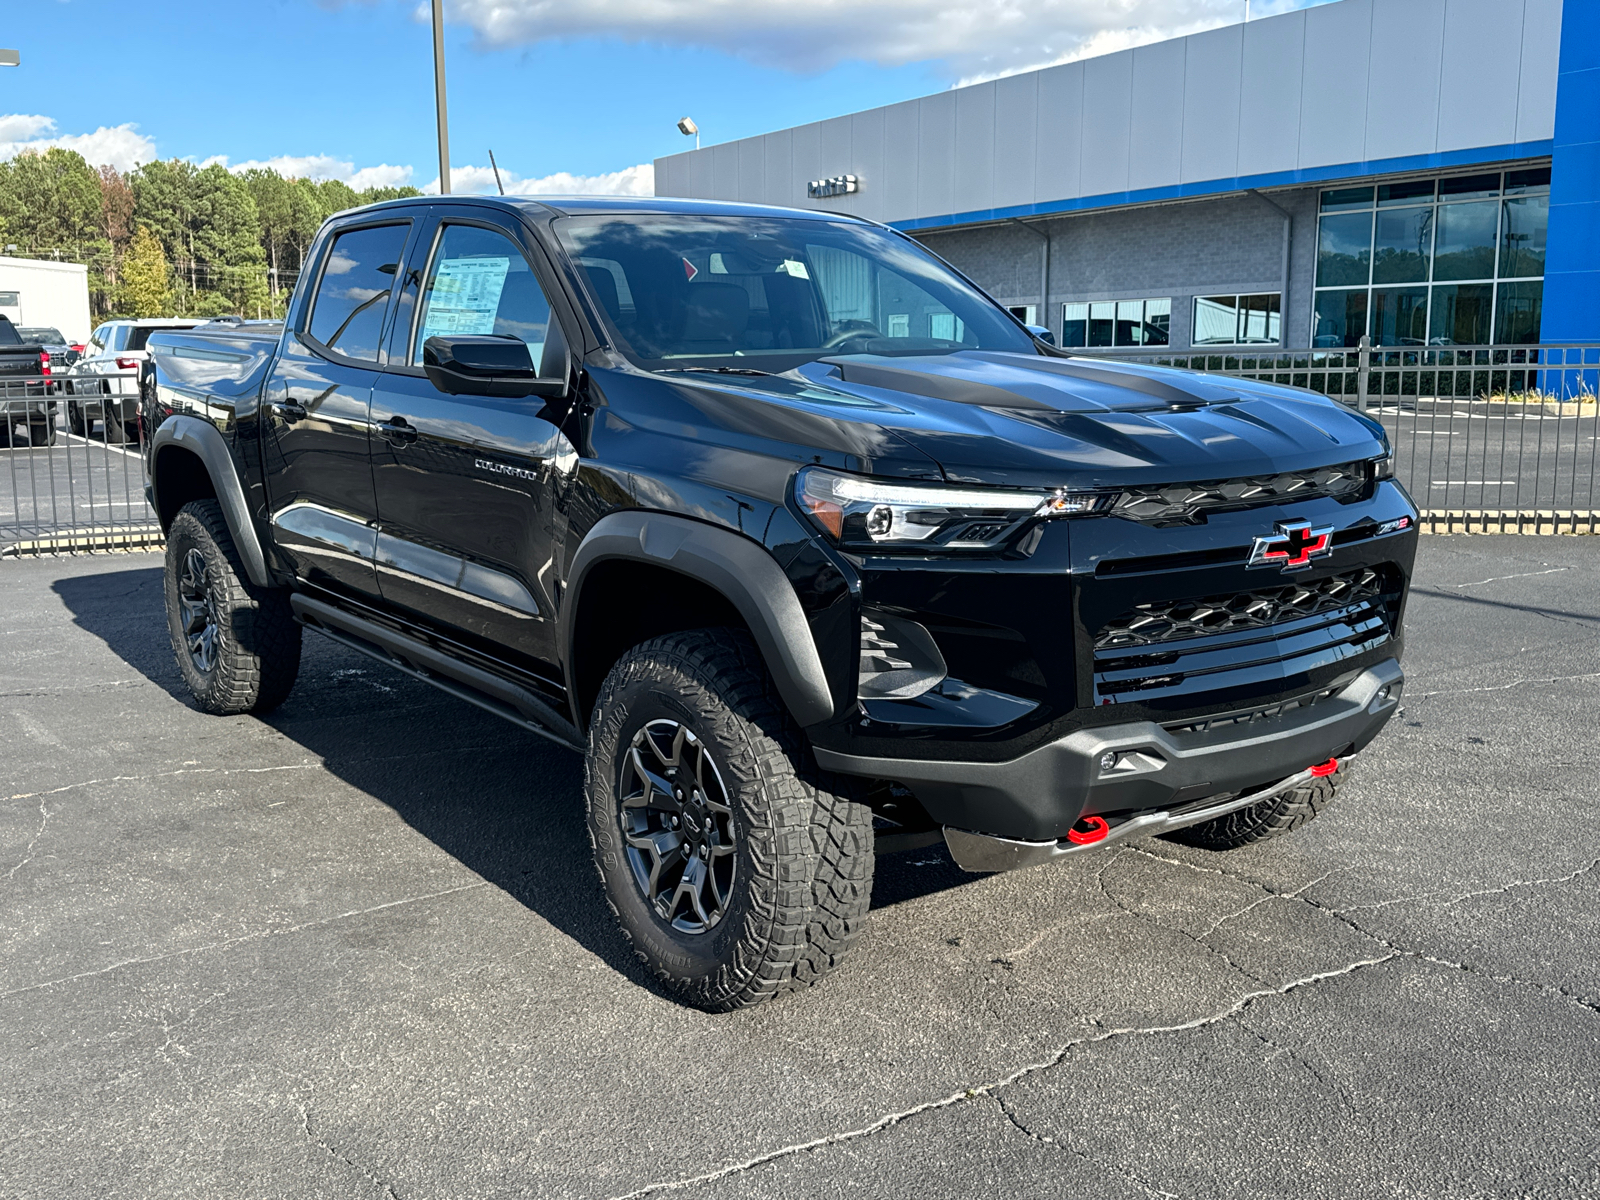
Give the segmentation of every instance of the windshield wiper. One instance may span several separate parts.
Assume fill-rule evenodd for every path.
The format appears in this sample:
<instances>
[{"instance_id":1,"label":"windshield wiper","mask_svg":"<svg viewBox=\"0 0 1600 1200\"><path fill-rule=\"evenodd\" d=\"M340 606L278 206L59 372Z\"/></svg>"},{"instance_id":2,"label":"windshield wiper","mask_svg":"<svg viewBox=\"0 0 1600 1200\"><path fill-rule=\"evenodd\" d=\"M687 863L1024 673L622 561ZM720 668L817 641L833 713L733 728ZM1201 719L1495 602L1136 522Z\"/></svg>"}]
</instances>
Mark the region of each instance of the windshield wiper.
<instances>
[{"instance_id":1,"label":"windshield wiper","mask_svg":"<svg viewBox=\"0 0 1600 1200\"><path fill-rule=\"evenodd\" d=\"M683 366L679 367L660 368L657 373L684 373L689 372L729 374L751 376L772 376L776 373L752 368L724 366Z\"/></svg>"}]
</instances>

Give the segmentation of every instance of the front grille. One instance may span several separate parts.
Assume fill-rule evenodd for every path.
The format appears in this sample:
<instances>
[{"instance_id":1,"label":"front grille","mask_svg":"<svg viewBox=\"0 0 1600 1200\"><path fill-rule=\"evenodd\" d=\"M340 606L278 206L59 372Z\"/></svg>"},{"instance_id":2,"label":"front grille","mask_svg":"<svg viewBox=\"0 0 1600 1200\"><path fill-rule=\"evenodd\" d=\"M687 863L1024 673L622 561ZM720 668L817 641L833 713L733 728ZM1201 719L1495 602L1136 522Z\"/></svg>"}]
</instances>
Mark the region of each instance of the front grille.
<instances>
[{"instance_id":1,"label":"front grille","mask_svg":"<svg viewBox=\"0 0 1600 1200\"><path fill-rule=\"evenodd\" d=\"M1164 723L1162 727L1167 732L1180 735L1204 733L1217 728L1239 725L1248 725L1320 703L1339 694L1344 689L1342 684L1316 692L1311 695L1239 712L1233 712L1181 722Z\"/></svg>"},{"instance_id":2,"label":"front grille","mask_svg":"<svg viewBox=\"0 0 1600 1200\"><path fill-rule=\"evenodd\" d=\"M1313 671L1333 666L1383 645L1391 638L1403 585L1398 570L1388 566L1358 569L1320 579L1260 588L1230 595L1187 598L1143 604L1107 623L1094 636L1095 701L1100 704L1183 700L1185 708L1202 702L1201 695L1231 689L1241 696L1281 694Z\"/></svg>"},{"instance_id":3,"label":"front grille","mask_svg":"<svg viewBox=\"0 0 1600 1200\"><path fill-rule=\"evenodd\" d=\"M1376 571L1364 568L1324 579L1221 596L1143 604L1108 623L1095 637L1095 650L1149 645L1247 628L1259 628L1305 616L1312 616L1381 595L1385 589L1383 576Z\"/></svg>"},{"instance_id":4,"label":"front grille","mask_svg":"<svg viewBox=\"0 0 1600 1200\"><path fill-rule=\"evenodd\" d=\"M1269 476L1205 482L1124 488L1110 512L1114 515L1154 525L1187 524L1202 520L1207 513L1241 509L1318 497L1352 498L1362 492L1368 480L1367 463L1359 462Z\"/></svg>"}]
</instances>

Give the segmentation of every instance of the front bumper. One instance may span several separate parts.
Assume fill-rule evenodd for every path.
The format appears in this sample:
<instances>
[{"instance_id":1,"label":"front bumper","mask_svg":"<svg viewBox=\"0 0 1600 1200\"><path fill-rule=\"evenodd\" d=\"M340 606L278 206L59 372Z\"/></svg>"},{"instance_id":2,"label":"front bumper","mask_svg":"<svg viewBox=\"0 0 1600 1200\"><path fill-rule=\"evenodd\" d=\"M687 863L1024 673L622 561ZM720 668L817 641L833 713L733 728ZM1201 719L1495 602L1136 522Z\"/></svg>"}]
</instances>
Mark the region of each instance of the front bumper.
<instances>
[{"instance_id":1,"label":"front bumper","mask_svg":"<svg viewBox=\"0 0 1600 1200\"><path fill-rule=\"evenodd\" d=\"M1333 694L1286 711L1190 730L1144 721L1082 729L1010 761L993 763L866 757L815 747L816 760L824 769L901 783L912 791L935 822L992 837L1037 843L1058 843L1084 815L1163 813L1211 797L1248 793L1289 780L1313 765L1359 752L1378 734L1397 708L1404 677L1398 662L1391 658L1366 669ZM1114 765L1103 769L1102 758L1114 754Z\"/></svg>"}]
</instances>

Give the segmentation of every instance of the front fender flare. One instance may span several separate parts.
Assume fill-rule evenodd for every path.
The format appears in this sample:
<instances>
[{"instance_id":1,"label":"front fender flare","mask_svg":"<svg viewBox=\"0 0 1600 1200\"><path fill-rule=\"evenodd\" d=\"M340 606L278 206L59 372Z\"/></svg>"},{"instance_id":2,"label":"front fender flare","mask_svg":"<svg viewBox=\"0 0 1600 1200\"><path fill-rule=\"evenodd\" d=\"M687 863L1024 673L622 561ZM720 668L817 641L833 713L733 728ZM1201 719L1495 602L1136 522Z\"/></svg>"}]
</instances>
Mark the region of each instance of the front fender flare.
<instances>
[{"instance_id":1,"label":"front fender flare","mask_svg":"<svg viewBox=\"0 0 1600 1200\"><path fill-rule=\"evenodd\" d=\"M261 588L272 584L261 545L251 518L243 489L233 457L221 434L213 425L192 416L175 415L163 421L151 440L150 459L151 501L157 513L161 512L159 501L160 458L165 448L177 446L196 455L207 470L225 519L250 581Z\"/></svg>"},{"instance_id":2,"label":"front fender flare","mask_svg":"<svg viewBox=\"0 0 1600 1200\"><path fill-rule=\"evenodd\" d=\"M734 605L749 628L787 708L800 726L812 725L834 716L834 704L820 657L798 597L784 572L764 547L748 537L723 528L679 516L641 511L614 512L597 522L580 544L568 579L561 612L560 644L568 680L575 679L576 614L586 574L602 561L627 559L669 568L712 587Z\"/></svg>"}]
</instances>

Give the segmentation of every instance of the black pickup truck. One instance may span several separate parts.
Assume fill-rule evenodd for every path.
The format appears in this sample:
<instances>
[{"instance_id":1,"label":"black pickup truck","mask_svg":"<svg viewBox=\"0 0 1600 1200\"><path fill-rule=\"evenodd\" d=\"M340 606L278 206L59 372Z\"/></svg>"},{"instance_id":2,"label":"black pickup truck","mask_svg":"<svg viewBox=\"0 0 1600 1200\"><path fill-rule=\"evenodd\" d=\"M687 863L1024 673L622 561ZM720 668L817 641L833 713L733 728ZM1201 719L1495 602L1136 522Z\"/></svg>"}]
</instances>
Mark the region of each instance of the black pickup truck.
<instances>
[{"instance_id":1,"label":"black pickup truck","mask_svg":"<svg viewBox=\"0 0 1600 1200\"><path fill-rule=\"evenodd\" d=\"M7 317L0 315L0 447L18 446L24 442L30 447L54 445L57 437L54 422L57 403L53 398L55 385L51 378L52 360L48 346L24 337Z\"/></svg>"},{"instance_id":2,"label":"black pickup truck","mask_svg":"<svg viewBox=\"0 0 1600 1200\"><path fill-rule=\"evenodd\" d=\"M962 868L996 872L1157 834L1220 850L1295 830L1328 804L1349 762L1386 724L1400 701L1402 622L1418 520L1378 424L1312 392L1069 355L1040 341L975 286L906 235L840 215L663 199L530 200L450 197L402 200L337 215L319 233L283 325L155 334L142 400L150 497L167 532L166 603L175 658L200 705L212 713L265 712L289 696L306 626L586 756L586 816L604 893L637 953L672 994L710 1010L729 1010L820 979L857 938L869 906L874 854L943 839Z\"/></svg>"}]
</instances>

